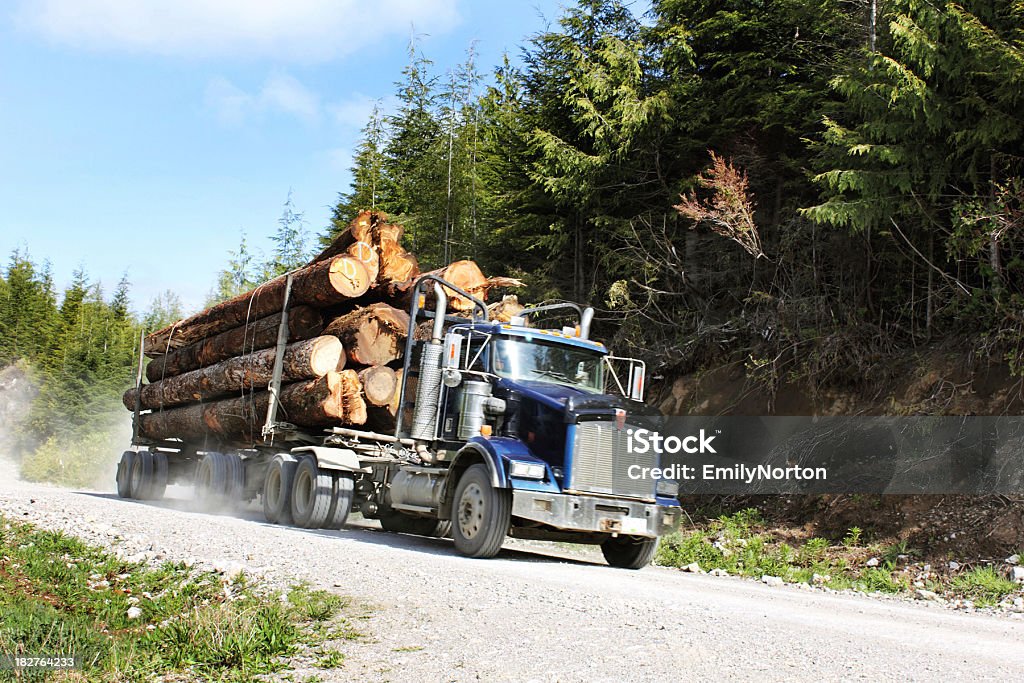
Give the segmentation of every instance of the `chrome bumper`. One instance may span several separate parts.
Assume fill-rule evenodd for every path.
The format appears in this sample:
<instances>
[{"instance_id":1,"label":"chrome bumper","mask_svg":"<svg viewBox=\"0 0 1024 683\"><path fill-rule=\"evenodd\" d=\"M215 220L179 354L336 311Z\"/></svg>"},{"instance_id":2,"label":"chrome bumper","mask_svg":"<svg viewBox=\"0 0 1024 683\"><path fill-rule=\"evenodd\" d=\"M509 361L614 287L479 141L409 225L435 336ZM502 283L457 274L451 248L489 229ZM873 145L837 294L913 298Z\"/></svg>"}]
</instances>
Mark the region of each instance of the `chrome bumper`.
<instances>
[{"instance_id":1,"label":"chrome bumper","mask_svg":"<svg viewBox=\"0 0 1024 683\"><path fill-rule=\"evenodd\" d=\"M678 529L681 517L681 508L665 506L633 500L564 494L543 493L523 490L513 490L512 515L529 520L539 522L563 530L622 534L649 537L661 536Z\"/></svg>"}]
</instances>

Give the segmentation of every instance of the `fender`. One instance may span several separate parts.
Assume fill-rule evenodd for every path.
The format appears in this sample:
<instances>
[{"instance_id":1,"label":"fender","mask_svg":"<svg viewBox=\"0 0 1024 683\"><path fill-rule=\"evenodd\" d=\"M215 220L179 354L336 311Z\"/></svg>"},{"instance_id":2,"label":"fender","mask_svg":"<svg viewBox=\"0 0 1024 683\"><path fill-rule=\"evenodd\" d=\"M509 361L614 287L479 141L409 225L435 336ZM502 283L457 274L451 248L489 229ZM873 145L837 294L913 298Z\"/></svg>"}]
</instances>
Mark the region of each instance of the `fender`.
<instances>
[{"instance_id":1,"label":"fender","mask_svg":"<svg viewBox=\"0 0 1024 683\"><path fill-rule=\"evenodd\" d=\"M369 473L372 469L362 467L355 452L351 449L316 446L305 446L292 449L293 454L311 453L316 457L318 466L323 469L365 473Z\"/></svg>"}]
</instances>

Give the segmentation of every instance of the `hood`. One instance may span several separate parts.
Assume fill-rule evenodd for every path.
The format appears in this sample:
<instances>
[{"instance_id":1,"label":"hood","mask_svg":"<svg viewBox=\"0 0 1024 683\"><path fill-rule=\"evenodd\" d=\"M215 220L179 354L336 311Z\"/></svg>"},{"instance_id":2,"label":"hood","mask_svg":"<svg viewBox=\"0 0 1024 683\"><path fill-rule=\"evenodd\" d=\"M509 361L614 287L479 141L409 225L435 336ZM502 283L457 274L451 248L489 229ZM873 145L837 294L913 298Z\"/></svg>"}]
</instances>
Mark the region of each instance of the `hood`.
<instances>
[{"instance_id":1,"label":"hood","mask_svg":"<svg viewBox=\"0 0 1024 683\"><path fill-rule=\"evenodd\" d=\"M656 417L662 415L659 411L641 402L632 400L618 395L592 393L572 386L527 380L511 381L502 379L500 384L507 389L517 391L525 397L536 401L551 408L565 411L565 422L576 422L581 417L614 416L616 409L624 410L631 416Z\"/></svg>"}]
</instances>

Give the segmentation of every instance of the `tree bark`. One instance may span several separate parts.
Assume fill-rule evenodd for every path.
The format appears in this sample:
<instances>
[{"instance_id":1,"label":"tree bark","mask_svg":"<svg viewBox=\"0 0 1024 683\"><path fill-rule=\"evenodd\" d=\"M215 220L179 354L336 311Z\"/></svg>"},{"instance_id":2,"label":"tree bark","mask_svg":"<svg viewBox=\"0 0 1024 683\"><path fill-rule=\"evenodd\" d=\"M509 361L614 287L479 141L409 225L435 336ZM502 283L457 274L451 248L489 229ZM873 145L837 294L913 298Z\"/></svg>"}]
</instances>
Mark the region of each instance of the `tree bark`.
<instances>
[{"instance_id":1,"label":"tree bark","mask_svg":"<svg viewBox=\"0 0 1024 683\"><path fill-rule=\"evenodd\" d=\"M406 313L383 303L376 303L355 310L334 320L324 329L324 333L338 336L343 343L348 360L359 365L385 365L401 358L404 351L404 341L408 331L409 317Z\"/></svg>"},{"instance_id":2,"label":"tree bark","mask_svg":"<svg viewBox=\"0 0 1024 683\"><path fill-rule=\"evenodd\" d=\"M140 435L151 440L200 438L212 435L238 441L253 443L261 439L261 430L266 418L269 402L269 392L263 391L241 397L157 411L140 416ZM324 427L343 424L356 425L366 423L365 403L361 401L358 378L353 370L331 372L320 378L289 384L281 389L278 419L302 427Z\"/></svg>"},{"instance_id":3,"label":"tree bark","mask_svg":"<svg viewBox=\"0 0 1024 683\"><path fill-rule=\"evenodd\" d=\"M123 403L130 410L134 409L136 394L140 393L142 408L149 409L173 406L223 396L240 390L267 386L272 378L277 348L269 348L248 355L236 357L217 364L141 386L141 393L133 387L123 394ZM286 348L282 363L282 381L286 383L323 376L337 369L344 356L342 344L335 336L321 336L312 339L298 342Z\"/></svg>"},{"instance_id":4,"label":"tree bark","mask_svg":"<svg viewBox=\"0 0 1024 683\"><path fill-rule=\"evenodd\" d=\"M281 317L279 313L256 321L250 325L238 327L170 352L151 360L146 368L146 377L151 382L157 382L163 379L215 364L233 357L276 346ZM323 321L320 312L308 306L301 305L290 309L288 313L289 343L316 337L323 329Z\"/></svg>"},{"instance_id":5,"label":"tree bark","mask_svg":"<svg viewBox=\"0 0 1024 683\"><path fill-rule=\"evenodd\" d=\"M280 312L283 306L287 275L283 275L260 285L255 289L204 310L199 313L147 336L145 346L146 355L156 356L250 322ZM366 270L361 262L350 256L344 255L306 266L294 272L290 303L327 306L360 296L366 292L370 284Z\"/></svg>"}]
</instances>

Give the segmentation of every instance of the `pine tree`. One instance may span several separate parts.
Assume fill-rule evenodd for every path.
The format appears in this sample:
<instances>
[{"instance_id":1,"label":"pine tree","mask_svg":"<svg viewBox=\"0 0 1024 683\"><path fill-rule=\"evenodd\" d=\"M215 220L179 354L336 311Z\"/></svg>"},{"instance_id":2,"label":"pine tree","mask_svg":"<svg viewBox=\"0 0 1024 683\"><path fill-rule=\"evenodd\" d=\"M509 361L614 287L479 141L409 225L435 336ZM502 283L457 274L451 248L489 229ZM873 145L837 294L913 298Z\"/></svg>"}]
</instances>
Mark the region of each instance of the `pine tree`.
<instances>
[{"instance_id":1,"label":"pine tree","mask_svg":"<svg viewBox=\"0 0 1024 683\"><path fill-rule=\"evenodd\" d=\"M444 213L443 176L444 160L432 153L442 136L442 128L435 115L436 95L435 91L436 79L429 72L432 63L419 52L413 38L409 45L409 63L403 70L404 80L396 84L400 106L396 113L385 118L387 141L384 151L383 169L388 181L382 189L382 206L405 225L411 249L429 266L440 260Z\"/></svg>"},{"instance_id":2,"label":"pine tree","mask_svg":"<svg viewBox=\"0 0 1024 683\"><path fill-rule=\"evenodd\" d=\"M305 264L310 256L309 241L307 225L302 212L296 212L292 198L292 191L290 188L283 207L282 214L278 220L278 227L271 239L273 246L270 260L262 267L259 279L266 280L278 276ZM244 248L244 237L239 252Z\"/></svg>"},{"instance_id":3,"label":"pine tree","mask_svg":"<svg viewBox=\"0 0 1024 683\"><path fill-rule=\"evenodd\" d=\"M352 180L349 192L339 194L338 200L333 209L330 230L323 241L328 243L345 229L358 213L365 210L389 210L381 202L389 193L384 189L387 178L384 173L384 157L383 150L386 143L382 113L377 102L372 110L369 121L363 129L351 170Z\"/></svg>"}]
</instances>

